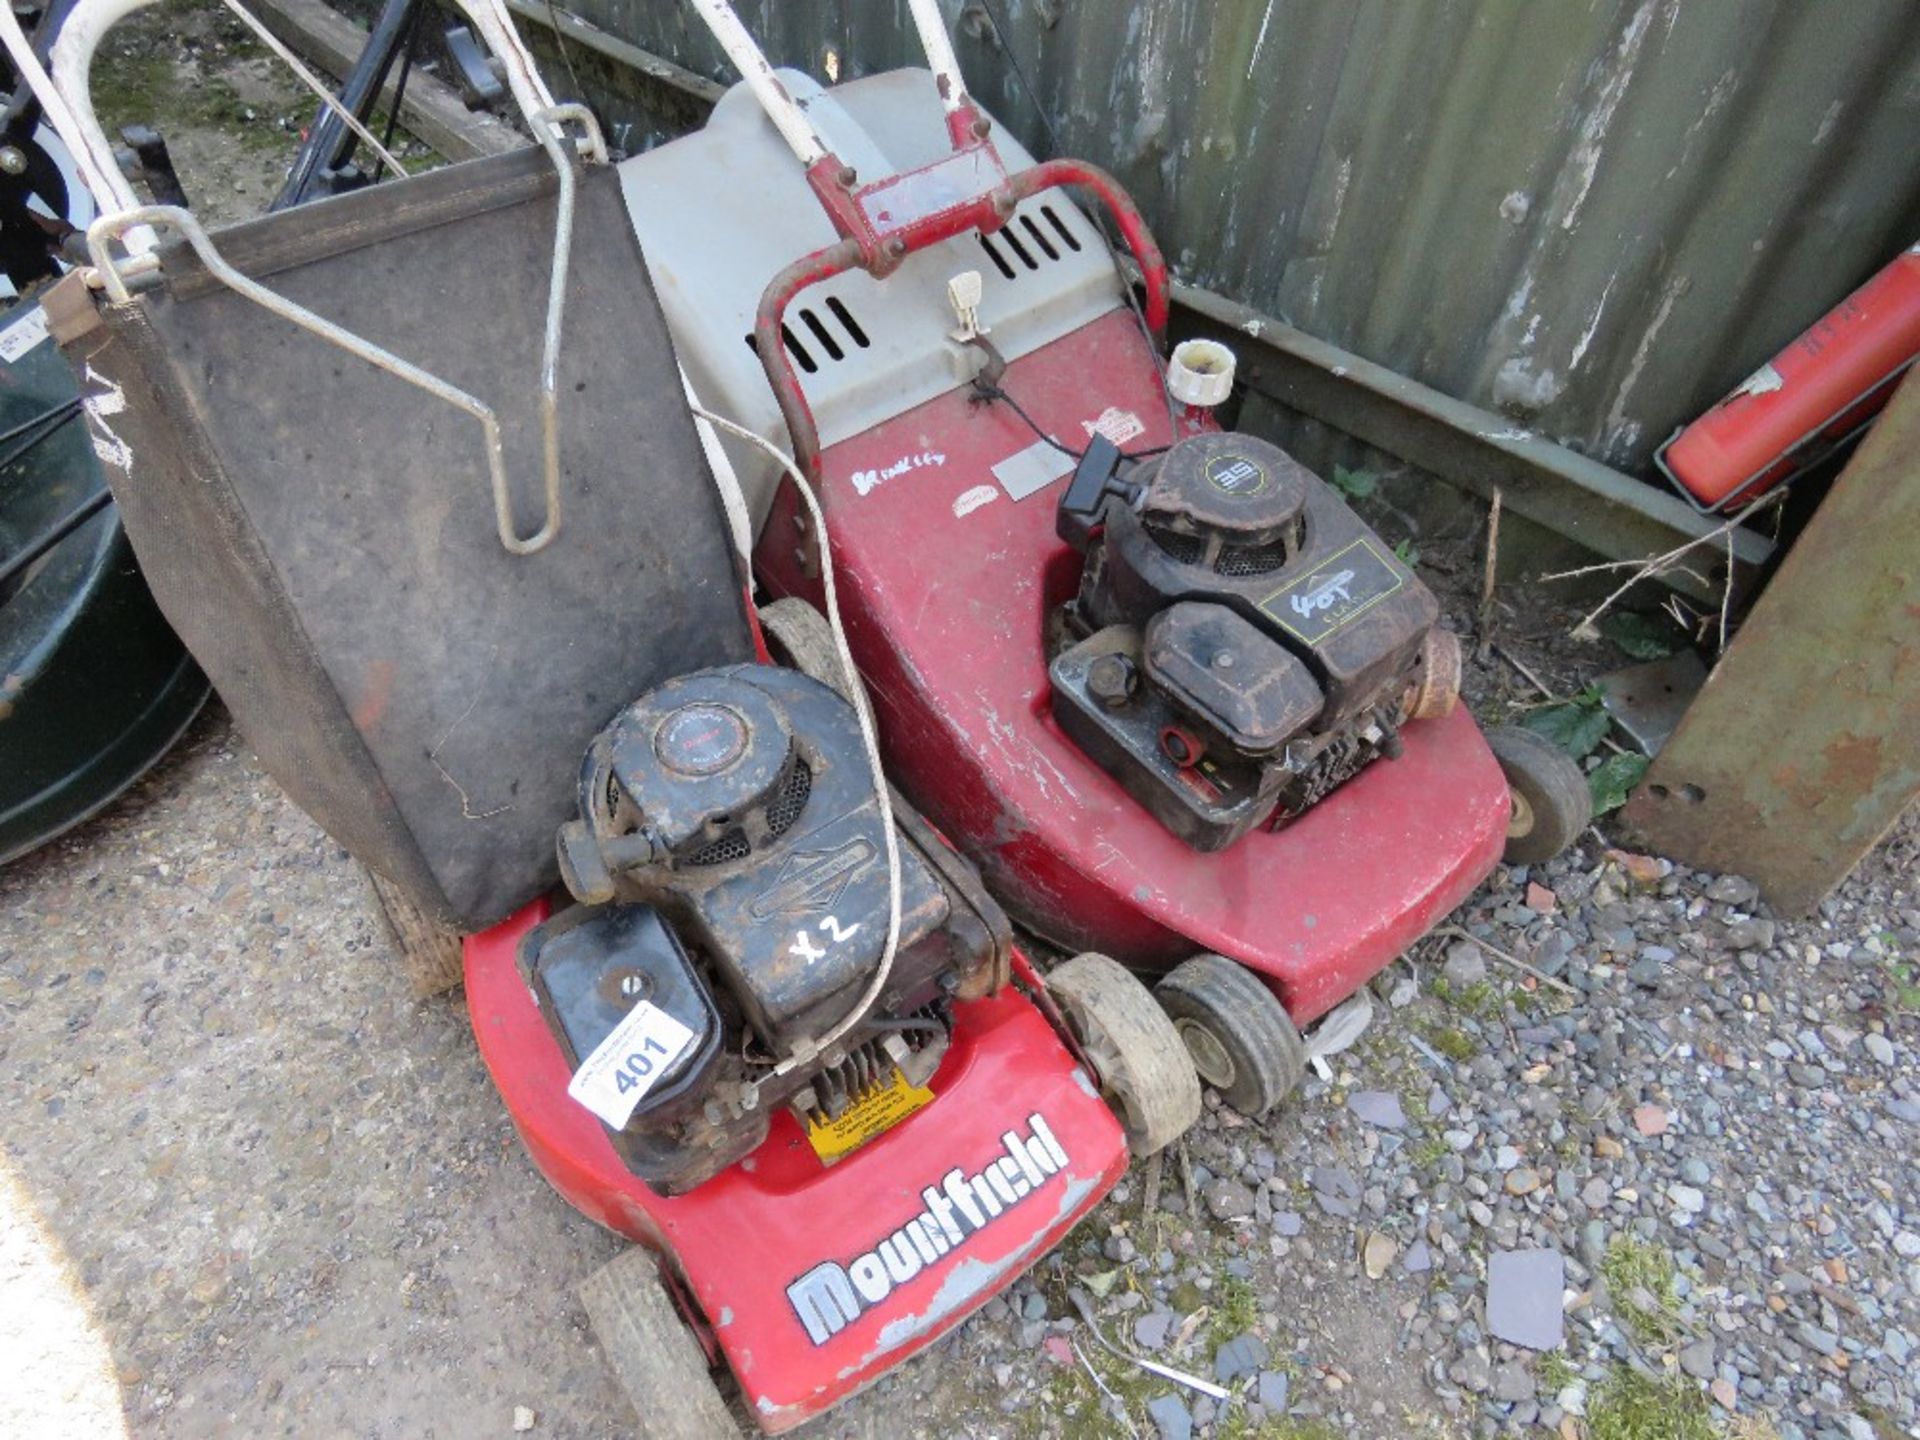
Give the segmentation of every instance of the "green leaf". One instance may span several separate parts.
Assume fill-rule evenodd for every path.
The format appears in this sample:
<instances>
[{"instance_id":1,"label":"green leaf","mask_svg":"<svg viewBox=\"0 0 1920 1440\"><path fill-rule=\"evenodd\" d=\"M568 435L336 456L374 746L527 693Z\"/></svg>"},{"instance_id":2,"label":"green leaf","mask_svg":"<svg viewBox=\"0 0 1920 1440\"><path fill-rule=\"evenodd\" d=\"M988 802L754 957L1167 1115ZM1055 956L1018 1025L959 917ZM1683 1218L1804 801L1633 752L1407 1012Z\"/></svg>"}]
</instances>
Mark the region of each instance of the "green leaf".
<instances>
[{"instance_id":1,"label":"green leaf","mask_svg":"<svg viewBox=\"0 0 1920 1440\"><path fill-rule=\"evenodd\" d=\"M1419 563L1421 552L1411 539L1403 539L1394 546L1394 554L1402 563L1410 567L1415 566Z\"/></svg>"},{"instance_id":2,"label":"green leaf","mask_svg":"<svg viewBox=\"0 0 1920 1440\"><path fill-rule=\"evenodd\" d=\"M1588 774L1595 816L1599 816L1620 808L1651 765L1648 756L1629 753L1611 755Z\"/></svg>"},{"instance_id":3,"label":"green leaf","mask_svg":"<svg viewBox=\"0 0 1920 1440\"><path fill-rule=\"evenodd\" d=\"M1610 611L1600 619L1598 627L1603 635L1631 658L1643 661L1663 659L1675 654L1685 645L1685 638L1665 616L1632 611Z\"/></svg>"},{"instance_id":4,"label":"green leaf","mask_svg":"<svg viewBox=\"0 0 1920 1440\"><path fill-rule=\"evenodd\" d=\"M1604 708L1599 690L1590 686L1572 701L1530 712L1522 721L1525 727L1546 737L1565 750L1576 760L1583 759L1598 747L1610 729L1611 717Z\"/></svg>"},{"instance_id":5,"label":"green leaf","mask_svg":"<svg viewBox=\"0 0 1920 1440\"><path fill-rule=\"evenodd\" d=\"M1122 1271L1118 1268L1080 1277L1083 1283L1096 1297L1105 1298L1112 1290Z\"/></svg>"},{"instance_id":6,"label":"green leaf","mask_svg":"<svg viewBox=\"0 0 1920 1440\"><path fill-rule=\"evenodd\" d=\"M1354 470L1337 464L1334 469L1333 486L1348 499L1363 500L1371 497L1378 488L1378 477L1372 472L1364 469Z\"/></svg>"}]
</instances>

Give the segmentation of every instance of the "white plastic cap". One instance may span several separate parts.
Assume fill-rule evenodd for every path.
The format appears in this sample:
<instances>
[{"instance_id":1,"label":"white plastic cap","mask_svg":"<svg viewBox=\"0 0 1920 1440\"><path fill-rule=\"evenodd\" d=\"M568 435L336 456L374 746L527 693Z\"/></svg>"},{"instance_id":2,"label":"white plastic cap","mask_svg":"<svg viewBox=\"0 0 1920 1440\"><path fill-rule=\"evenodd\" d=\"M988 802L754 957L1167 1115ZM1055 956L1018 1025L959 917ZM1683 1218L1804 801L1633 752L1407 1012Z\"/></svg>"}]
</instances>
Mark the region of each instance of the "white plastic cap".
<instances>
[{"instance_id":1,"label":"white plastic cap","mask_svg":"<svg viewBox=\"0 0 1920 1440\"><path fill-rule=\"evenodd\" d=\"M1226 346L1212 340L1196 339L1183 342L1174 348L1168 363L1167 388L1176 400L1190 406L1211 408L1224 402L1229 397L1237 363L1234 353Z\"/></svg>"}]
</instances>

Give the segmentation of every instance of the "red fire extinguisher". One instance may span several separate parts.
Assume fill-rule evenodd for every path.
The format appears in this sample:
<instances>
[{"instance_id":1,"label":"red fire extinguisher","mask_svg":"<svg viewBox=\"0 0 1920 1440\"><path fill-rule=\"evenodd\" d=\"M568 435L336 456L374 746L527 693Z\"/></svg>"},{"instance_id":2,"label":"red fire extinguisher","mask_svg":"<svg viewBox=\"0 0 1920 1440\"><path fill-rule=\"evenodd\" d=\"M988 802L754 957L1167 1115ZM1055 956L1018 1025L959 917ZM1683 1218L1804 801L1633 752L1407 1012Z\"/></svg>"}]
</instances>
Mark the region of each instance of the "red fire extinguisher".
<instances>
[{"instance_id":1,"label":"red fire extinguisher","mask_svg":"<svg viewBox=\"0 0 1920 1440\"><path fill-rule=\"evenodd\" d=\"M1655 454L1656 465L1701 509L1713 512L1756 497L1807 468L1866 425L1888 401L1900 377L1920 353L1920 244L1916 244L1871 278L1704 415L1674 434Z\"/></svg>"}]
</instances>

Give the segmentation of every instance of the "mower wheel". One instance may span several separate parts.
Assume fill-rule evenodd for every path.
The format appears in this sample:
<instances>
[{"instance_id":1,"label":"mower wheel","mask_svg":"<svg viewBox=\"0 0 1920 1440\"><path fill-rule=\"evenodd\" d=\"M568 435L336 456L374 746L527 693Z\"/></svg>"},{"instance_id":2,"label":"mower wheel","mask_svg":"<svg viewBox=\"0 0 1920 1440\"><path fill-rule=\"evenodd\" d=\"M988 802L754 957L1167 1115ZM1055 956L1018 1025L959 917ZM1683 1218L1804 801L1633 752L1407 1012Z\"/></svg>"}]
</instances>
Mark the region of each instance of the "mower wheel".
<instances>
[{"instance_id":1,"label":"mower wheel","mask_svg":"<svg viewBox=\"0 0 1920 1440\"><path fill-rule=\"evenodd\" d=\"M1121 1120L1130 1148L1135 1155L1150 1155L1180 1137L1199 1118L1202 1102L1199 1078L1179 1033L1150 990L1118 962L1097 953L1084 953L1055 966L1046 976L1047 988L1064 1013L1107 1098Z\"/></svg>"},{"instance_id":2,"label":"mower wheel","mask_svg":"<svg viewBox=\"0 0 1920 1440\"><path fill-rule=\"evenodd\" d=\"M1541 863L1561 853L1592 821L1591 787L1577 762L1548 738L1521 727L1501 726L1486 731L1487 741L1505 776L1510 792L1511 810L1503 859L1513 865Z\"/></svg>"},{"instance_id":3,"label":"mower wheel","mask_svg":"<svg viewBox=\"0 0 1920 1440\"><path fill-rule=\"evenodd\" d=\"M770 650L776 660L828 686L844 697L850 698L831 629L824 615L809 603L798 598L782 598L760 608L759 620Z\"/></svg>"},{"instance_id":4,"label":"mower wheel","mask_svg":"<svg viewBox=\"0 0 1920 1440\"><path fill-rule=\"evenodd\" d=\"M1202 953L1180 964L1160 981L1154 992L1183 1040L1201 1080L1215 1088L1232 1108L1255 1119L1291 1093L1304 1074L1307 1056L1301 1036L1277 996L1242 965L1216 954Z\"/></svg>"},{"instance_id":5,"label":"mower wheel","mask_svg":"<svg viewBox=\"0 0 1920 1440\"><path fill-rule=\"evenodd\" d=\"M425 915L401 889L370 869L366 871L383 921L400 953L403 968L415 998L428 998L454 989L464 981L463 941L457 932Z\"/></svg>"},{"instance_id":6,"label":"mower wheel","mask_svg":"<svg viewBox=\"0 0 1920 1440\"><path fill-rule=\"evenodd\" d=\"M625 1250L577 1286L602 1351L626 1393L649 1440L712 1440L740 1433L713 1378L701 1348L681 1316L661 1276L655 1256L637 1244Z\"/></svg>"}]
</instances>

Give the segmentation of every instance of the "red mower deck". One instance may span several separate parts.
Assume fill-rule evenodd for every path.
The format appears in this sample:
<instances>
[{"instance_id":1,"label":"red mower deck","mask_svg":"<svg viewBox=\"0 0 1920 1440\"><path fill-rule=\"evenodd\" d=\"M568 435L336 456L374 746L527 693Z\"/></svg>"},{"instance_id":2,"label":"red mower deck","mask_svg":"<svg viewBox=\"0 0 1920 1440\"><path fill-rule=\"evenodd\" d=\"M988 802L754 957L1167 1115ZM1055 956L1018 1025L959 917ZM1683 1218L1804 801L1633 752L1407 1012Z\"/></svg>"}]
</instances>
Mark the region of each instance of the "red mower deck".
<instances>
[{"instance_id":1,"label":"red mower deck","mask_svg":"<svg viewBox=\"0 0 1920 1440\"><path fill-rule=\"evenodd\" d=\"M1200 854L1164 828L1060 730L1051 713L1044 638L1049 614L1077 588L1082 560L1055 536L1055 508L1067 473L1016 500L992 469L1037 441L1008 405L979 403L964 386L823 452L821 483L850 643L876 705L889 767L908 796L978 864L996 895L1019 920L1069 950L1097 949L1138 968L1162 969L1206 949L1248 964L1277 992L1297 1024L1309 1023L1352 993L1473 892L1500 857L1509 810L1507 781L1468 712L1406 724L1401 758L1377 762L1281 831L1258 830L1222 852ZM1010 365L1002 384L1044 430L1078 449L1095 421L1121 425L1129 451L1168 443L1173 436L1156 364L1129 312L1119 309ZM776 590L820 603L818 581L807 575L791 489L783 487L756 553L757 571Z\"/></svg>"},{"instance_id":2,"label":"red mower deck","mask_svg":"<svg viewBox=\"0 0 1920 1440\"><path fill-rule=\"evenodd\" d=\"M831 1167L821 1165L791 1112L775 1115L770 1136L752 1156L687 1194L668 1199L649 1190L622 1164L597 1119L565 1094L571 1072L515 967L517 942L550 912L541 901L466 943L466 993L478 1046L531 1158L565 1199L602 1225L665 1255L702 1313L701 1340L725 1358L764 1430L778 1434L820 1413L935 1341L1045 1254L1113 1187L1128 1163L1121 1129L1089 1078L1033 1003L1013 987L958 1007L953 1048L932 1081L934 1102Z\"/></svg>"}]
</instances>

